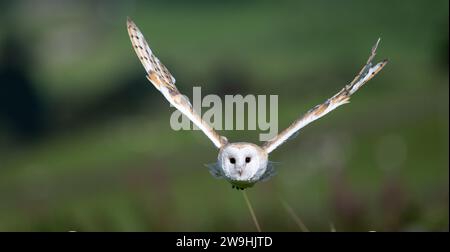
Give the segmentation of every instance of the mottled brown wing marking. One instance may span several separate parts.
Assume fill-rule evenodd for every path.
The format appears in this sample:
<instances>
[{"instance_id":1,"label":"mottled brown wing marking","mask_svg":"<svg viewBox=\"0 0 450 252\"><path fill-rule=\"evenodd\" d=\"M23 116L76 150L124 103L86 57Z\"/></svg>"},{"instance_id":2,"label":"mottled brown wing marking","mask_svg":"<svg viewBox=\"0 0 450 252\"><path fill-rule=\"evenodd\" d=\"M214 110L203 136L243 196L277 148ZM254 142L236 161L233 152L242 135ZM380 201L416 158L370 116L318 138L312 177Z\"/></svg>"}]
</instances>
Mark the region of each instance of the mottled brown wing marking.
<instances>
[{"instance_id":1,"label":"mottled brown wing marking","mask_svg":"<svg viewBox=\"0 0 450 252\"><path fill-rule=\"evenodd\" d=\"M379 38L376 43L372 48L371 50L371 54L366 62L366 63L360 71L350 83L349 86L353 85L354 84L359 81L366 71L372 67L372 61L376 55L376 51L381 39Z\"/></svg>"},{"instance_id":2,"label":"mottled brown wing marking","mask_svg":"<svg viewBox=\"0 0 450 252\"><path fill-rule=\"evenodd\" d=\"M146 40L143 41L145 47L145 51L147 55L152 56L153 56L151 52L148 51L149 46Z\"/></svg>"},{"instance_id":3,"label":"mottled brown wing marking","mask_svg":"<svg viewBox=\"0 0 450 252\"><path fill-rule=\"evenodd\" d=\"M340 106L349 102L350 96L377 74L387 63L387 59L375 65L373 65L372 61L376 54L376 50L380 41L380 38L372 48L371 53L367 62L354 79L335 95L323 103L316 106L310 110L303 116L298 119L287 128L281 132L274 138L264 143L262 147L269 153L275 149L280 145L293 136L302 128L312 122L320 118L326 114Z\"/></svg>"},{"instance_id":4,"label":"mottled brown wing marking","mask_svg":"<svg viewBox=\"0 0 450 252\"><path fill-rule=\"evenodd\" d=\"M164 64L160 62L160 66L165 79L168 83L172 85L174 84L172 80L172 76L168 69L166 68Z\"/></svg>"},{"instance_id":5,"label":"mottled brown wing marking","mask_svg":"<svg viewBox=\"0 0 450 252\"><path fill-rule=\"evenodd\" d=\"M380 65L380 67L373 72L372 73L369 79L367 80L370 80L372 78L381 71L388 62L387 58L386 60L385 58L383 61L379 63Z\"/></svg>"},{"instance_id":6,"label":"mottled brown wing marking","mask_svg":"<svg viewBox=\"0 0 450 252\"><path fill-rule=\"evenodd\" d=\"M343 88L343 89L337 94L328 100L329 103L342 103L347 102L350 98L349 91L348 91L351 86Z\"/></svg>"},{"instance_id":7,"label":"mottled brown wing marking","mask_svg":"<svg viewBox=\"0 0 450 252\"><path fill-rule=\"evenodd\" d=\"M155 73L158 77L161 82L170 90L177 90L174 84L173 78L171 74L168 69L164 66L164 64L159 61L159 59L152 55L151 56L149 60L154 65Z\"/></svg>"},{"instance_id":8,"label":"mottled brown wing marking","mask_svg":"<svg viewBox=\"0 0 450 252\"><path fill-rule=\"evenodd\" d=\"M151 63L154 65L156 65L156 61L154 55L151 55L150 58Z\"/></svg>"},{"instance_id":9,"label":"mottled brown wing marking","mask_svg":"<svg viewBox=\"0 0 450 252\"><path fill-rule=\"evenodd\" d=\"M175 85L175 79L164 65L152 52L143 35L131 19L128 18L127 25L130 38L134 49L137 55L147 72L147 79L163 94L166 99L182 113L188 117L195 125L201 129L214 144L218 148L222 148L227 142L226 138L221 136L215 132L213 128L203 121L200 115L195 112L188 99L179 92Z\"/></svg>"},{"instance_id":10,"label":"mottled brown wing marking","mask_svg":"<svg viewBox=\"0 0 450 252\"><path fill-rule=\"evenodd\" d=\"M139 29L138 29L134 23L134 22L129 19L127 21L127 26L129 35L134 49L138 57L146 70L147 74L148 73L155 68L154 67L149 60L151 54L151 50L150 50L146 41Z\"/></svg>"},{"instance_id":11,"label":"mottled brown wing marking","mask_svg":"<svg viewBox=\"0 0 450 252\"><path fill-rule=\"evenodd\" d=\"M150 71L150 73L151 74L147 75L148 80L159 90L161 85L161 81L159 79L157 75L154 71Z\"/></svg>"},{"instance_id":12,"label":"mottled brown wing marking","mask_svg":"<svg viewBox=\"0 0 450 252\"><path fill-rule=\"evenodd\" d=\"M175 86L171 85L166 85L167 89L168 87L169 93L173 95L174 94L179 94L179 92L177 88Z\"/></svg>"},{"instance_id":13,"label":"mottled brown wing marking","mask_svg":"<svg viewBox=\"0 0 450 252\"><path fill-rule=\"evenodd\" d=\"M156 72L151 70L149 75L146 77L149 79L151 83L155 85L155 86L158 90L163 86L168 89L168 90L171 95L176 94L180 93L179 92L175 85L172 85L168 83L163 79L161 79L161 75Z\"/></svg>"},{"instance_id":14,"label":"mottled brown wing marking","mask_svg":"<svg viewBox=\"0 0 450 252\"><path fill-rule=\"evenodd\" d=\"M328 103L324 103L324 104L319 105L314 108L310 113L312 113L316 116L317 116L321 114L327 109L329 104Z\"/></svg>"}]
</instances>

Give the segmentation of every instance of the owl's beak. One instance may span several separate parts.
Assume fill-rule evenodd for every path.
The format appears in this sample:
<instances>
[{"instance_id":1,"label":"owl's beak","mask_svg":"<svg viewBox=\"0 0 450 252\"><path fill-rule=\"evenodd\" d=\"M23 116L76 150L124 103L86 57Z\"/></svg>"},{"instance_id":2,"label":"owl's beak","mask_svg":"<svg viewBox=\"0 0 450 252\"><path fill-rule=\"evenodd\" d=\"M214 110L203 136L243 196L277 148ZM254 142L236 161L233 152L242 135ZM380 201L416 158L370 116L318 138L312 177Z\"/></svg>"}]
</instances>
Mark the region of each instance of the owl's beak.
<instances>
[{"instance_id":1,"label":"owl's beak","mask_svg":"<svg viewBox=\"0 0 450 252\"><path fill-rule=\"evenodd\" d=\"M238 168L237 171L240 177L242 175L243 169L242 168Z\"/></svg>"}]
</instances>

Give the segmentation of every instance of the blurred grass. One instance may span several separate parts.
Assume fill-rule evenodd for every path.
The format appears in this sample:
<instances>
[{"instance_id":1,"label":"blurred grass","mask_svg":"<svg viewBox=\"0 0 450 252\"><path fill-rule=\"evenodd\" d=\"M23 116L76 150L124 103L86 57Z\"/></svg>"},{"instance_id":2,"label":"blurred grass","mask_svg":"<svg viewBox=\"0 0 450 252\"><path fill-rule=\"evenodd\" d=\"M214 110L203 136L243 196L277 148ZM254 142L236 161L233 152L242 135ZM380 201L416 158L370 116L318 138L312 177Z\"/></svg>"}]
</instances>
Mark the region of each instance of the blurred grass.
<instances>
[{"instance_id":1,"label":"blurred grass","mask_svg":"<svg viewBox=\"0 0 450 252\"><path fill-rule=\"evenodd\" d=\"M139 111L80 127L70 128L27 146L7 142L0 149L0 230L69 231L114 230L137 231L204 231L208 230L253 231L254 227L242 197L224 181L213 179L202 164L214 162L217 154L210 142L198 131L174 131L169 128L170 111L167 104L146 81L143 70L132 51L125 29L126 16L131 16L143 32L156 53L176 77L179 89L191 97L191 86L201 85L203 94L216 92L222 87L217 72L236 67L250 80L242 88L256 94L279 94L279 129L286 127L298 116L335 93L354 76L365 61L378 36L382 37L377 59L388 57L390 62L383 72L352 98L352 103L305 128L300 135L273 153L272 160L281 162L277 176L268 182L259 184L248 191L263 230L297 231L298 227L279 203L278 197L285 199L312 231L329 230L329 222L335 223L337 230L448 230L448 70L438 69L440 39L448 35L448 1L442 1L379 1L375 2L345 1L337 3L326 1L302 2L291 1L275 5L267 1L241 4L237 2L217 4L201 1L188 5L180 1L174 4L142 2L99 4L72 3L69 13L51 15L43 7L28 17L30 1L22 1L11 10L21 30L33 41L32 46L36 60L31 70L40 92L47 100L51 111L59 112L56 118L64 118L66 109L70 111L85 107L101 95L116 88L134 76L141 76L151 99L144 101ZM383 189L392 178L399 187L399 207L392 209L383 204ZM257 131L221 131L232 140L257 140ZM342 189L346 198L357 206L343 212L355 214L351 220L339 212L342 202L335 202ZM389 149L391 139L396 145ZM390 226L393 218L398 224Z\"/></svg>"}]
</instances>

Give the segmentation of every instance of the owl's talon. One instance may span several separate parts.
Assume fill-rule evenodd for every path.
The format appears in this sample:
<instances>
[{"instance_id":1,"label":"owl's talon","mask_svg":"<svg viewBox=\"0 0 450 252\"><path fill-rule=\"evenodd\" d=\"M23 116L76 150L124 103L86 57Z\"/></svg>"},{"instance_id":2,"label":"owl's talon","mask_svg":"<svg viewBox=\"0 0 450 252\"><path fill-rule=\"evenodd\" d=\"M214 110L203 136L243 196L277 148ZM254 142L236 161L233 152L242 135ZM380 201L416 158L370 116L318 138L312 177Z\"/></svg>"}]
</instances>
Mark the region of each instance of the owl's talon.
<instances>
[{"instance_id":1,"label":"owl's talon","mask_svg":"<svg viewBox=\"0 0 450 252\"><path fill-rule=\"evenodd\" d=\"M244 188L233 185L232 184L232 188L238 190L244 190Z\"/></svg>"}]
</instances>

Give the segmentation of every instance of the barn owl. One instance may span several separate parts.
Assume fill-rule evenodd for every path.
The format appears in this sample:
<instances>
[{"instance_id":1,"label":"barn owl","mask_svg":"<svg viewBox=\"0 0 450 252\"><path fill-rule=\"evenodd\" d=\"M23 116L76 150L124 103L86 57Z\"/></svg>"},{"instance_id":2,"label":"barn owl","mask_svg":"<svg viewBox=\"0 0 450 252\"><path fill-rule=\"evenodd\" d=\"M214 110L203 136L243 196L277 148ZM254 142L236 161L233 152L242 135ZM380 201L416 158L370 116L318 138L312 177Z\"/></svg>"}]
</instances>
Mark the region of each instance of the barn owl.
<instances>
[{"instance_id":1,"label":"barn owl","mask_svg":"<svg viewBox=\"0 0 450 252\"><path fill-rule=\"evenodd\" d=\"M242 142L228 142L227 138L220 135L196 113L188 99L180 93L175 85L175 79L169 71L153 53L141 32L132 20L128 17L127 22L127 28L132 45L137 55L145 69L147 78L162 94L172 105L189 118L196 126L200 128L203 132L219 150L217 161L213 164L208 165L211 174L217 178L223 178L232 184L232 187L241 190L252 186L259 181L267 180L275 174L275 170L272 164L268 159L268 155L291 137L302 128L344 104L349 103L350 96L371 79L386 65L388 61L384 60L374 65L372 61L376 54L376 50L380 41L380 38L372 48L369 58L364 66L353 80L335 95L330 98L323 103L316 106L311 109L272 139L266 142L261 146L252 143Z\"/></svg>"}]
</instances>

